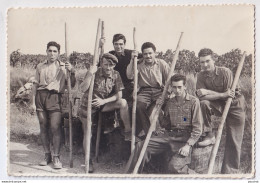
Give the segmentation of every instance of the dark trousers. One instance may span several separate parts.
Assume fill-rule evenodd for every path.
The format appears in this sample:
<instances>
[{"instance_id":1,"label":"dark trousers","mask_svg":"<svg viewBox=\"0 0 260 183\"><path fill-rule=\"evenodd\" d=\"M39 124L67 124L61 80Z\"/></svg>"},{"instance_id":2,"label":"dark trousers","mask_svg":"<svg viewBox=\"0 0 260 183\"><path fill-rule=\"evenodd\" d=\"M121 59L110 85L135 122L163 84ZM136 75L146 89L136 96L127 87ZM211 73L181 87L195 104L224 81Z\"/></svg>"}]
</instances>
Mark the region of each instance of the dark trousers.
<instances>
[{"instance_id":1,"label":"dark trousers","mask_svg":"<svg viewBox=\"0 0 260 183\"><path fill-rule=\"evenodd\" d=\"M245 121L245 100L243 96L240 96L233 100L226 119L226 142L224 158L222 166L221 173L225 173L228 174L233 173L237 173L240 165L240 160L241 148L243 137ZM224 109L225 102L219 100L213 101L204 100L200 101L202 113L204 120L204 132L208 132L212 131L212 126L211 115L221 116Z\"/></svg>"},{"instance_id":2,"label":"dark trousers","mask_svg":"<svg viewBox=\"0 0 260 183\"><path fill-rule=\"evenodd\" d=\"M162 94L162 89L160 88L141 88L139 92L138 93L137 100L136 115L136 119L137 133L141 131L143 129L146 135L148 131L150 126L150 122L149 117L156 103L156 101Z\"/></svg>"},{"instance_id":3,"label":"dark trousers","mask_svg":"<svg viewBox=\"0 0 260 183\"><path fill-rule=\"evenodd\" d=\"M142 169L144 165L150 161L152 156L166 152L170 152L170 156L171 156L170 160L168 164L168 172L166 173L183 174L192 174L196 173L196 172L188 167L188 166L191 162L191 149L189 155L186 157L183 156L178 154L179 149L185 145L187 140L189 136L185 137L183 141L181 139L184 137L179 137L175 136L171 137L167 135L165 135L161 137L152 136L150 140L141 165L139 169L140 170ZM138 160L144 141L137 143L135 149L134 153L132 154L129 160L128 164L130 163L127 173L129 173L133 172L135 166Z\"/></svg>"}]
</instances>

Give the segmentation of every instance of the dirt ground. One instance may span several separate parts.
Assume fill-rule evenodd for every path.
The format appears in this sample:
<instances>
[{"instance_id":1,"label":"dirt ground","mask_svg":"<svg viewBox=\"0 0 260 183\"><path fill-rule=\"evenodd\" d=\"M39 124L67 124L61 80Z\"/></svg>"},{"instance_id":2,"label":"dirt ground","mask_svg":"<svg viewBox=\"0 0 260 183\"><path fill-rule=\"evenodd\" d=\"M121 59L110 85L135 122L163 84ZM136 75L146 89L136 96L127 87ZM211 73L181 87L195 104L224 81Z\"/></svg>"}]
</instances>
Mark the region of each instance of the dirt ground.
<instances>
[{"instance_id":1,"label":"dirt ground","mask_svg":"<svg viewBox=\"0 0 260 183\"><path fill-rule=\"evenodd\" d=\"M85 174L85 170L83 165L84 163L84 154L82 153L74 154L73 159L73 168L69 168L69 152L63 147L61 151L61 160L63 164L63 168L59 170L55 170L52 163L47 166L38 166L39 161L43 160L44 156L42 146L37 145L36 143L32 143L14 142L11 141L9 144L10 154L10 161L9 172L13 175L32 175L30 176L39 175L47 175L49 176L69 174L74 175L82 174L83 175ZM94 163L95 170L95 174L109 174L113 173L118 174L123 173L124 164L120 164L116 165L111 162L107 162L100 159L99 163Z\"/></svg>"}]
</instances>

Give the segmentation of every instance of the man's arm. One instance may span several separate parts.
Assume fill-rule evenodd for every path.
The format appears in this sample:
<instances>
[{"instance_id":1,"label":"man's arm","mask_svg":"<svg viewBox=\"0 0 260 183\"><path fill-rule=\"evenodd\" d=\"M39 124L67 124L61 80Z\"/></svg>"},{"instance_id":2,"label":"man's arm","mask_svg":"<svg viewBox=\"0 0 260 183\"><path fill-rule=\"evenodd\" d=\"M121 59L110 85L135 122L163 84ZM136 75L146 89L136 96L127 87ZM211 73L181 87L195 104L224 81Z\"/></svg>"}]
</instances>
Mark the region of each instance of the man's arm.
<instances>
[{"instance_id":1,"label":"man's arm","mask_svg":"<svg viewBox=\"0 0 260 183\"><path fill-rule=\"evenodd\" d=\"M132 51L131 58L131 60L128 66L127 67L126 74L128 79L134 79L134 58L137 57L138 57L138 52L136 51Z\"/></svg>"},{"instance_id":2,"label":"man's arm","mask_svg":"<svg viewBox=\"0 0 260 183\"><path fill-rule=\"evenodd\" d=\"M104 99L98 98L94 98L96 99L92 100L92 106L97 107L104 105L108 103L113 102L121 98L122 98L122 91L117 92L115 95L114 95L108 98Z\"/></svg>"},{"instance_id":3,"label":"man's arm","mask_svg":"<svg viewBox=\"0 0 260 183\"><path fill-rule=\"evenodd\" d=\"M225 100L230 97L233 98L234 98L235 94L235 92L229 89L226 92L222 93L210 90L204 89L198 89L196 92L197 95L200 100L216 100L220 99L221 100Z\"/></svg>"}]
</instances>

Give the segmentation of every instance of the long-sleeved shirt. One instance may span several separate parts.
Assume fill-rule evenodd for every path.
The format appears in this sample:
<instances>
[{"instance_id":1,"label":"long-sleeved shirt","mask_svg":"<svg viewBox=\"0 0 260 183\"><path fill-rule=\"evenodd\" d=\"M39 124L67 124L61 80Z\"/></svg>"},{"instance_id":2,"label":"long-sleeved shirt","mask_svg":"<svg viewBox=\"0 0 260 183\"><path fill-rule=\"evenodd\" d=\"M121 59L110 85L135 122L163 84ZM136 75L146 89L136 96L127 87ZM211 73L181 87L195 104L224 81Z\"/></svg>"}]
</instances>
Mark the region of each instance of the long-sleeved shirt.
<instances>
[{"instance_id":1,"label":"long-sleeved shirt","mask_svg":"<svg viewBox=\"0 0 260 183\"><path fill-rule=\"evenodd\" d=\"M165 105L165 108L164 119L161 123L162 127L168 130L176 130L174 129L186 130L190 132L190 137L187 142L191 145L194 145L198 140L202 132L202 128L203 120L200 107L200 101L195 97L186 93L186 95L183 103L182 104L178 104L175 98L175 97L168 99Z\"/></svg>"},{"instance_id":2,"label":"long-sleeved shirt","mask_svg":"<svg viewBox=\"0 0 260 183\"><path fill-rule=\"evenodd\" d=\"M64 63L60 61L56 61L52 64L49 65L47 60L37 65L36 70L35 78L34 83L38 84L38 86L37 90L42 90L46 89L49 90L53 90L59 93L63 93L66 87L66 72L65 65ZM72 75L71 73L71 85L74 86L76 81L75 74L74 72Z\"/></svg>"},{"instance_id":3,"label":"long-sleeved shirt","mask_svg":"<svg viewBox=\"0 0 260 183\"><path fill-rule=\"evenodd\" d=\"M144 87L163 88L167 79L169 72L170 69L168 64L163 60L155 58L154 63L150 64L148 64L142 59L138 61L137 70L138 68L138 84L140 88ZM129 79L133 79L133 72L135 72L131 69L130 65L128 65L127 70L127 76Z\"/></svg>"}]
</instances>

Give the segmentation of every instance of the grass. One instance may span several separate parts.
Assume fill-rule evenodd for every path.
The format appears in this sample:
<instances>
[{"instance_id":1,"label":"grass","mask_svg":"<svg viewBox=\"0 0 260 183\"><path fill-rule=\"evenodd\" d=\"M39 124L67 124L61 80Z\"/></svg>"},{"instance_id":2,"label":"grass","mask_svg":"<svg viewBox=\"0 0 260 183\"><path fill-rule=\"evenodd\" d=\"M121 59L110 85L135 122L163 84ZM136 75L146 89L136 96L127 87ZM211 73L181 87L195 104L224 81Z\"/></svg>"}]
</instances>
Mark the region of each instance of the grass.
<instances>
[{"instance_id":1,"label":"grass","mask_svg":"<svg viewBox=\"0 0 260 183\"><path fill-rule=\"evenodd\" d=\"M38 138L39 132L39 124L36 115L31 115L28 109L21 105L13 103L12 97L19 88L22 85L34 74L35 70L29 69L11 68L10 73L10 82L11 102L10 109L11 113L10 118L10 134L11 140L21 140L30 139L36 142ZM241 162L241 173L251 173L252 169L252 129L252 82L250 77L241 77L240 80L241 91L245 97L247 104L246 119L245 128L242 147ZM220 148L218 152L216 162L216 166L220 169L223 156L224 152L225 140L225 129L224 129L221 141ZM190 73L187 77L187 83L186 85L188 93L195 95L195 88L196 78ZM76 75L77 79L82 79L87 71L85 70L78 70ZM218 125L219 118L214 117L215 125L216 129ZM105 159L107 159L106 155L104 155Z\"/></svg>"}]
</instances>

